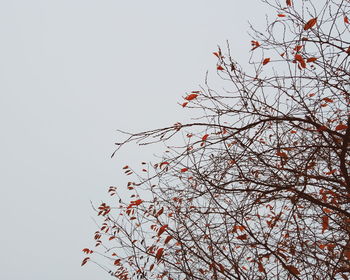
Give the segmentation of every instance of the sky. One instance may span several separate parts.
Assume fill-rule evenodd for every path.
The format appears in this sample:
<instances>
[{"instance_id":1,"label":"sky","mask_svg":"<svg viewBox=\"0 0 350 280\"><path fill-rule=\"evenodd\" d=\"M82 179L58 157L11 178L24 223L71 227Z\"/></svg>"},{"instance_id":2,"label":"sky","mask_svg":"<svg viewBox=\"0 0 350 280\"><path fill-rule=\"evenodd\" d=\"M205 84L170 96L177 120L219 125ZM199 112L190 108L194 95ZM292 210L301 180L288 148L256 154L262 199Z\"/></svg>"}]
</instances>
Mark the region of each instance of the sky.
<instances>
[{"instance_id":1,"label":"sky","mask_svg":"<svg viewBox=\"0 0 350 280\"><path fill-rule=\"evenodd\" d=\"M135 146L127 146L111 160L118 129L135 132L169 125L192 116L189 111L179 106L187 92L198 89L199 85L204 83L205 73L209 70L209 77L215 77L216 59L212 52L229 40L235 58L242 62L249 55L250 39L247 33L249 22L264 30L265 14L270 10L258 0L241 1L225 0L150 0L146 1L94 0L0 0L0 153L0 216L1 220L0 279L13 280L29 279L44 280L81 279L90 280L111 278L94 264L79 267L84 256L81 251L84 247L93 248L93 233L97 230L90 201L97 204L106 199L108 187L125 181L121 166L135 163L140 160L150 161L152 152L144 152Z\"/></svg>"}]
</instances>

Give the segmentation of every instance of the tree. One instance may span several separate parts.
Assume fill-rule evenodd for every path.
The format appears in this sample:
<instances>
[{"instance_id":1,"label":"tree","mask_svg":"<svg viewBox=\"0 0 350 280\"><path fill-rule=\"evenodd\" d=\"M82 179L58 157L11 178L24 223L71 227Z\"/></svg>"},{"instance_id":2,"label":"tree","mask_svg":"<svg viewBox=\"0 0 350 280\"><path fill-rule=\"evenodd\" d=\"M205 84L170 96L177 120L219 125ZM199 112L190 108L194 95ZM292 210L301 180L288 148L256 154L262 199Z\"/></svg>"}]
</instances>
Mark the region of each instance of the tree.
<instances>
[{"instance_id":1,"label":"tree","mask_svg":"<svg viewBox=\"0 0 350 280\"><path fill-rule=\"evenodd\" d=\"M105 257L103 268L118 279L349 279L350 267L350 113L350 33L349 14L350 2L345 0L293 1L264 0L276 13L276 18L267 23L267 30L263 33L252 27L251 55L248 70L244 70L231 56L229 44L224 52L220 47L214 54L217 58L217 71L225 86L225 90L215 92L207 83L200 89L186 95L182 106L201 113L201 117L187 124L176 123L172 126L134 134L126 134L126 140L116 144L118 148L133 141L143 145L159 142L165 143L167 151L156 164L144 163L140 175L128 166L124 167L126 175L136 176L127 186L132 197L120 198L116 187L110 187L109 194L117 198L110 206L103 202L96 210L103 220L100 230L95 233L96 246L103 249L98 253ZM89 255L82 263L95 260ZM96 253L89 249L83 249L86 254Z\"/></svg>"}]
</instances>

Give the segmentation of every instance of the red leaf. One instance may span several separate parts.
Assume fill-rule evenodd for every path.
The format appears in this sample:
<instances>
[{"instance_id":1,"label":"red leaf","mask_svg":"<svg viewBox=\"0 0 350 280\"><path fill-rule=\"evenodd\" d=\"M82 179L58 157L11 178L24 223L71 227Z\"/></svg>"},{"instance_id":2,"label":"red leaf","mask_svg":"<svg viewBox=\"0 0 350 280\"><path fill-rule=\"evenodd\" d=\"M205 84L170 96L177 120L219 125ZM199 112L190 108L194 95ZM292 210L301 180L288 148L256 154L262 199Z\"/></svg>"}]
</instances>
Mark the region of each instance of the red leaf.
<instances>
[{"instance_id":1,"label":"red leaf","mask_svg":"<svg viewBox=\"0 0 350 280\"><path fill-rule=\"evenodd\" d=\"M268 64L270 62L270 58L265 58L262 63L264 65Z\"/></svg>"},{"instance_id":2,"label":"red leaf","mask_svg":"<svg viewBox=\"0 0 350 280\"><path fill-rule=\"evenodd\" d=\"M186 107L188 103L189 102L185 102L180 106L185 107Z\"/></svg>"},{"instance_id":3,"label":"red leaf","mask_svg":"<svg viewBox=\"0 0 350 280\"><path fill-rule=\"evenodd\" d=\"M197 98L198 94L192 94L188 95L185 99L189 101L193 100L193 99Z\"/></svg>"},{"instance_id":4,"label":"red leaf","mask_svg":"<svg viewBox=\"0 0 350 280\"><path fill-rule=\"evenodd\" d=\"M317 20L317 18L313 18L311 19L305 24L304 29L305 30L307 30L311 28L316 24Z\"/></svg>"},{"instance_id":5,"label":"red leaf","mask_svg":"<svg viewBox=\"0 0 350 280\"><path fill-rule=\"evenodd\" d=\"M206 141L209 135L207 134L206 134L202 137L202 141Z\"/></svg>"},{"instance_id":6,"label":"red leaf","mask_svg":"<svg viewBox=\"0 0 350 280\"><path fill-rule=\"evenodd\" d=\"M276 16L281 17L285 17L285 15L283 14L279 14Z\"/></svg>"},{"instance_id":7,"label":"red leaf","mask_svg":"<svg viewBox=\"0 0 350 280\"><path fill-rule=\"evenodd\" d=\"M253 51L254 50L260 46L260 43L257 41L252 40L251 43L251 44L253 47L251 50Z\"/></svg>"},{"instance_id":8,"label":"red leaf","mask_svg":"<svg viewBox=\"0 0 350 280\"><path fill-rule=\"evenodd\" d=\"M220 56L218 52L213 52L213 54L219 58L220 58Z\"/></svg>"},{"instance_id":9,"label":"red leaf","mask_svg":"<svg viewBox=\"0 0 350 280\"><path fill-rule=\"evenodd\" d=\"M294 266L290 265L287 265L286 267L288 271L295 275L299 275L300 273L298 269Z\"/></svg>"},{"instance_id":10,"label":"red leaf","mask_svg":"<svg viewBox=\"0 0 350 280\"><path fill-rule=\"evenodd\" d=\"M81 266L85 265L90 258L88 257L84 258L84 259L81 264Z\"/></svg>"},{"instance_id":11,"label":"red leaf","mask_svg":"<svg viewBox=\"0 0 350 280\"><path fill-rule=\"evenodd\" d=\"M180 171L183 173L184 172L188 171L188 168L182 168Z\"/></svg>"},{"instance_id":12,"label":"red leaf","mask_svg":"<svg viewBox=\"0 0 350 280\"><path fill-rule=\"evenodd\" d=\"M304 46L298 45L293 49L297 52L299 52L302 48Z\"/></svg>"},{"instance_id":13,"label":"red leaf","mask_svg":"<svg viewBox=\"0 0 350 280\"><path fill-rule=\"evenodd\" d=\"M282 152L277 152L276 155L284 158L288 158L288 155L286 153Z\"/></svg>"},{"instance_id":14,"label":"red leaf","mask_svg":"<svg viewBox=\"0 0 350 280\"><path fill-rule=\"evenodd\" d=\"M341 123L338 125L337 125L335 129L338 130L345 130L349 127L348 126Z\"/></svg>"},{"instance_id":15,"label":"red leaf","mask_svg":"<svg viewBox=\"0 0 350 280\"><path fill-rule=\"evenodd\" d=\"M325 230L328 229L329 225L329 220L328 216L323 216L322 219L322 232L323 234Z\"/></svg>"},{"instance_id":16,"label":"red leaf","mask_svg":"<svg viewBox=\"0 0 350 280\"><path fill-rule=\"evenodd\" d=\"M163 254L164 250L164 248L159 248L157 251L156 255L156 259L159 261L161 258Z\"/></svg>"},{"instance_id":17,"label":"red leaf","mask_svg":"<svg viewBox=\"0 0 350 280\"><path fill-rule=\"evenodd\" d=\"M161 165L158 167L162 168L162 166L167 165L170 163L166 161L159 164Z\"/></svg>"},{"instance_id":18,"label":"red leaf","mask_svg":"<svg viewBox=\"0 0 350 280\"><path fill-rule=\"evenodd\" d=\"M349 20L347 16L344 17L344 22L348 24L350 24Z\"/></svg>"},{"instance_id":19,"label":"red leaf","mask_svg":"<svg viewBox=\"0 0 350 280\"><path fill-rule=\"evenodd\" d=\"M328 128L325 126L319 126L317 130L318 131L326 131Z\"/></svg>"},{"instance_id":20,"label":"red leaf","mask_svg":"<svg viewBox=\"0 0 350 280\"><path fill-rule=\"evenodd\" d=\"M292 1L290 0L286 0L287 7L288 6L292 6Z\"/></svg>"},{"instance_id":21,"label":"red leaf","mask_svg":"<svg viewBox=\"0 0 350 280\"><path fill-rule=\"evenodd\" d=\"M169 225L164 225L161 227L160 228L158 232L158 236L159 236L165 231L168 226Z\"/></svg>"},{"instance_id":22,"label":"red leaf","mask_svg":"<svg viewBox=\"0 0 350 280\"><path fill-rule=\"evenodd\" d=\"M166 244L172 239L174 238L171 236L167 236L167 237L164 242L164 244Z\"/></svg>"},{"instance_id":23,"label":"red leaf","mask_svg":"<svg viewBox=\"0 0 350 280\"><path fill-rule=\"evenodd\" d=\"M261 262L258 263L258 268L259 272L265 272L264 266L263 266Z\"/></svg>"},{"instance_id":24,"label":"red leaf","mask_svg":"<svg viewBox=\"0 0 350 280\"><path fill-rule=\"evenodd\" d=\"M93 252L93 251L87 248L84 248L82 251L86 254L92 254Z\"/></svg>"},{"instance_id":25,"label":"red leaf","mask_svg":"<svg viewBox=\"0 0 350 280\"><path fill-rule=\"evenodd\" d=\"M218 67L217 65L217 70L221 70L221 71L225 69L220 65Z\"/></svg>"},{"instance_id":26,"label":"red leaf","mask_svg":"<svg viewBox=\"0 0 350 280\"><path fill-rule=\"evenodd\" d=\"M247 238L247 234L245 234L235 237L240 240L246 240Z\"/></svg>"},{"instance_id":27,"label":"red leaf","mask_svg":"<svg viewBox=\"0 0 350 280\"><path fill-rule=\"evenodd\" d=\"M333 100L330 98L326 97L322 99L324 100L323 101L330 103L333 103Z\"/></svg>"},{"instance_id":28,"label":"red leaf","mask_svg":"<svg viewBox=\"0 0 350 280\"><path fill-rule=\"evenodd\" d=\"M119 266L120 264L121 259L120 261L120 259L116 259L114 262L114 265Z\"/></svg>"},{"instance_id":29,"label":"red leaf","mask_svg":"<svg viewBox=\"0 0 350 280\"><path fill-rule=\"evenodd\" d=\"M130 167L127 165L122 168L124 169L128 169Z\"/></svg>"},{"instance_id":30,"label":"red leaf","mask_svg":"<svg viewBox=\"0 0 350 280\"><path fill-rule=\"evenodd\" d=\"M307 61L308 63L316 61L318 59L315 57L310 57L312 58L308 58Z\"/></svg>"}]
</instances>

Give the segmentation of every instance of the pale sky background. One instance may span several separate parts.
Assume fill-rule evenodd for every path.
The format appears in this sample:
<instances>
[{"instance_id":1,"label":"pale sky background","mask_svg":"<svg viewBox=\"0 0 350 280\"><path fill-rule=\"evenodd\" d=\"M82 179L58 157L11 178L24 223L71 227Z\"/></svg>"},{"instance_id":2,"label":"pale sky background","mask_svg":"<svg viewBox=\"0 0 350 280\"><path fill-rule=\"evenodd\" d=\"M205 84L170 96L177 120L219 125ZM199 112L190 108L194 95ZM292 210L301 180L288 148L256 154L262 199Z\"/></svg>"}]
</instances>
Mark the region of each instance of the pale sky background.
<instances>
[{"instance_id":1,"label":"pale sky background","mask_svg":"<svg viewBox=\"0 0 350 280\"><path fill-rule=\"evenodd\" d=\"M131 1L109 0L0 0L0 150L0 216L1 220L0 241L0 280L64 280L76 279L93 280L111 278L95 265L89 264L81 268L80 263L84 256L80 249L87 247L93 248L93 234L96 228L91 218L95 216L89 201L99 202L108 198L107 187L125 180L121 168L125 163L132 164L139 159L139 151L127 146L116 158L111 159L118 128L131 131L145 130L171 124L184 119L189 113L177 104L188 91L195 90L203 83L206 71L214 78L216 58L211 54L228 39L236 57L242 60L246 57L250 48L250 39L247 34L249 21L264 30L265 15L269 10L257 0L238 1L234 0L137 0Z\"/></svg>"}]
</instances>

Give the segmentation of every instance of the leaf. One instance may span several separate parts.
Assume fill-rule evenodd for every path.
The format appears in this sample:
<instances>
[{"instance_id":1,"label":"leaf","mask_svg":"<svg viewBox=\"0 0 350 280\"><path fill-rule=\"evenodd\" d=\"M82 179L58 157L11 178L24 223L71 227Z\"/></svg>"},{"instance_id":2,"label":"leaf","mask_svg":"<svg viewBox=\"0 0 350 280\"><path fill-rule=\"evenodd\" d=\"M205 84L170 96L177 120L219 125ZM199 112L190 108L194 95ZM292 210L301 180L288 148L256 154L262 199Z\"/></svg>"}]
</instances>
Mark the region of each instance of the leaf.
<instances>
[{"instance_id":1,"label":"leaf","mask_svg":"<svg viewBox=\"0 0 350 280\"><path fill-rule=\"evenodd\" d=\"M218 67L217 65L217 70L221 70L221 71L225 69L220 65Z\"/></svg>"},{"instance_id":2,"label":"leaf","mask_svg":"<svg viewBox=\"0 0 350 280\"><path fill-rule=\"evenodd\" d=\"M156 255L156 259L159 261L161 258L164 252L164 248L159 248L157 251Z\"/></svg>"},{"instance_id":3,"label":"leaf","mask_svg":"<svg viewBox=\"0 0 350 280\"><path fill-rule=\"evenodd\" d=\"M120 265L121 259L117 259L114 261L114 265L119 266Z\"/></svg>"},{"instance_id":4,"label":"leaf","mask_svg":"<svg viewBox=\"0 0 350 280\"><path fill-rule=\"evenodd\" d=\"M169 165L169 162L166 161L159 164L161 165L158 167L162 168L162 166L167 165Z\"/></svg>"},{"instance_id":5,"label":"leaf","mask_svg":"<svg viewBox=\"0 0 350 280\"><path fill-rule=\"evenodd\" d=\"M216 57L220 58L220 56L218 52L213 52L213 53Z\"/></svg>"},{"instance_id":6,"label":"leaf","mask_svg":"<svg viewBox=\"0 0 350 280\"><path fill-rule=\"evenodd\" d=\"M261 262L258 263L258 268L259 272L265 272L264 266L263 266Z\"/></svg>"},{"instance_id":7,"label":"leaf","mask_svg":"<svg viewBox=\"0 0 350 280\"><path fill-rule=\"evenodd\" d=\"M286 0L287 7L288 6L292 6L292 1L290 0Z\"/></svg>"},{"instance_id":8,"label":"leaf","mask_svg":"<svg viewBox=\"0 0 350 280\"><path fill-rule=\"evenodd\" d=\"M317 131L325 131L329 129L327 127L322 125L323 126L319 126L317 129Z\"/></svg>"},{"instance_id":9,"label":"leaf","mask_svg":"<svg viewBox=\"0 0 350 280\"><path fill-rule=\"evenodd\" d=\"M276 16L281 17L285 17L285 15L283 14L279 14Z\"/></svg>"},{"instance_id":10,"label":"leaf","mask_svg":"<svg viewBox=\"0 0 350 280\"><path fill-rule=\"evenodd\" d=\"M276 155L284 158L288 158L288 155L286 153L282 152L277 152Z\"/></svg>"},{"instance_id":11,"label":"leaf","mask_svg":"<svg viewBox=\"0 0 350 280\"><path fill-rule=\"evenodd\" d=\"M323 98L323 102L324 101L328 103L333 103L333 100L330 98L327 97Z\"/></svg>"},{"instance_id":12,"label":"leaf","mask_svg":"<svg viewBox=\"0 0 350 280\"><path fill-rule=\"evenodd\" d=\"M87 248L84 248L82 251L86 254L92 254L93 252L93 251Z\"/></svg>"},{"instance_id":13,"label":"leaf","mask_svg":"<svg viewBox=\"0 0 350 280\"><path fill-rule=\"evenodd\" d=\"M317 17L315 18L313 18L308 21L304 26L304 30L307 30L311 28L315 25L317 21Z\"/></svg>"},{"instance_id":14,"label":"leaf","mask_svg":"<svg viewBox=\"0 0 350 280\"><path fill-rule=\"evenodd\" d=\"M264 65L268 64L270 62L270 58L265 58L262 63Z\"/></svg>"},{"instance_id":15,"label":"leaf","mask_svg":"<svg viewBox=\"0 0 350 280\"><path fill-rule=\"evenodd\" d=\"M198 94L193 94L193 93L189 95L185 98L185 99L189 101L193 100L193 99L197 98Z\"/></svg>"},{"instance_id":16,"label":"leaf","mask_svg":"<svg viewBox=\"0 0 350 280\"><path fill-rule=\"evenodd\" d=\"M206 141L209 135L210 134L206 134L202 137L202 141Z\"/></svg>"},{"instance_id":17,"label":"leaf","mask_svg":"<svg viewBox=\"0 0 350 280\"><path fill-rule=\"evenodd\" d=\"M128 169L130 167L127 165L122 168L124 169Z\"/></svg>"},{"instance_id":18,"label":"leaf","mask_svg":"<svg viewBox=\"0 0 350 280\"><path fill-rule=\"evenodd\" d=\"M323 216L322 219L322 233L324 233L324 231L328 229L329 225L329 217L327 216Z\"/></svg>"},{"instance_id":19,"label":"leaf","mask_svg":"<svg viewBox=\"0 0 350 280\"><path fill-rule=\"evenodd\" d=\"M259 47L260 45L261 44L257 41L252 40L251 43L251 45L254 47L250 50L252 51Z\"/></svg>"},{"instance_id":20,"label":"leaf","mask_svg":"<svg viewBox=\"0 0 350 280\"><path fill-rule=\"evenodd\" d=\"M297 52L299 52L302 48L304 46L298 45L293 49Z\"/></svg>"},{"instance_id":21,"label":"leaf","mask_svg":"<svg viewBox=\"0 0 350 280\"><path fill-rule=\"evenodd\" d=\"M158 236L159 236L165 231L168 226L167 224L165 225L164 225L161 227L160 228L158 232Z\"/></svg>"},{"instance_id":22,"label":"leaf","mask_svg":"<svg viewBox=\"0 0 350 280\"><path fill-rule=\"evenodd\" d=\"M85 265L90 258L91 257L87 257L85 258L84 258L81 264L81 266Z\"/></svg>"},{"instance_id":23,"label":"leaf","mask_svg":"<svg viewBox=\"0 0 350 280\"><path fill-rule=\"evenodd\" d=\"M338 131L341 130L345 130L349 127L348 126L341 123L337 125L335 129Z\"/></svg>"},{"instance_id":24,"label":"leaf","mask_svg":"<svg viewBox=\"0 0 350 280\"><path fill-rule=\"evenodd\" d=\"M167 236L167 237L164 242L164 244L166 244L172 239L174 238L171 236Z\"/></svg>"},{"instance_id":25,"label":"leaf","mask_svg":"<svg viewBox=\"0 0 350 280\"><path fill-rule=\"evenodd\" d=\"M347 16L344 16L344 23L350 24L350 22Z\"/></svg>"},{"instance_id":26,"label":"leaf","mask_svg":"<svg viewBox=\"0 0 350 280\"><path fill-rule=\"evenodd\" d=\"M237 239L242 240L246 240L248 236L246 235L248 234L242 234L244 235L240 235L236 237Z\"/></svg>"},{"instance_id":27,"label":"leaf","mask_svg":"<svg viewBox=\"0 0 350 280\"><path fill-rule=\"evenodd\" d=\"M312 58L308 58L307 61L308 63L316 61L318 59L315 57L310 57Z\"/></svg>"},{"instance_id":28,"label":"leaf","mask_svg":"<svg viewBox=\"0 0 350 280\"><path fill-rule=\"evenodd\" d=\"M183 173L189 170L188 169L188 168L183 168L179 171Z\"/></svg>"},{"instance_id":29,"label":"leaf","mask_svg":"<svg viewBox=\"0 0 350 280\"><path fill-rule=\"evenodd\" d=\"M188 103L189 102L185 102L180 106L185 107L186 107Z\"/></svg>"},{"instance_id":30,"label":"leaf","mask_svg":"<svg viewBox=\"0 0 350 280\"><path fill-rule=\"evenodd\" d=\"M294 266L290 265L286 265L287 270L291 273L295 275L299 275L300 273L298 269Z\"/></svg>"}]
</instances>

